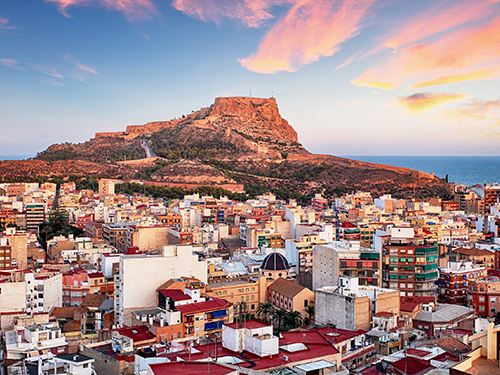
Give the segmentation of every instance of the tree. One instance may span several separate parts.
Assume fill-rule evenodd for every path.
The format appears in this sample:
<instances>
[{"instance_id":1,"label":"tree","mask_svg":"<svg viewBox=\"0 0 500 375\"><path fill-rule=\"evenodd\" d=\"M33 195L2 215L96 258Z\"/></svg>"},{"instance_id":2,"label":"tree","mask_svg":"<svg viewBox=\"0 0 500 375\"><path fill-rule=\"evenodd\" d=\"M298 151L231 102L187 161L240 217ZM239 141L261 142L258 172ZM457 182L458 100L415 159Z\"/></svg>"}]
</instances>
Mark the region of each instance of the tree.
<instances>
[{"instance_id":1,"label":"tree","mask_svg":"<svg viewBox=\"0 0 500 375\"><path fill-rule=\"evenodd\" d=\"M56 211L49 214L48 220L44 222L39 225L39 229L38 242L47 250L47 241L58 235L68 236L69 232L73 234L75 238L82 235L84 231L79 228L75 227L68 224L68 217L66 212L62 211Z\"/></svg>"},{"instance_id":2,"label":"tree","mask_svg":"<svg viewBox=\"0 0 500 375\"><path fill-rule=\"evenodd\" d=\"M270 322L269 318L272 314L274 309L273 305L269 302L260 302L258 306L257 311L257 315L261 317L262 320L266 323Z\"/></svg>"},{"instance_id":3,"label":"tree","mask_svg":"<svg viewBox=\"0 0 500 375\"><path fill-rule=\"evenodd\" d=\"M296 328L302 326L303 321L301 313L298 311L293 310L288 312L286 317L285 320L285 325L290 329Z\"/></svg>"},{"instance_id":4,"label":"tree","mask_svg":"<svg viewBox=\"0 0 500 375\"><path fill-rule=\"evenodd\" d=\"M281 328L283 323L285 320L287 316L287 311L283 309L275 309L273 312L273 318L274 322L278 321L278 328Z\"/></svg>"},{"instance_id":5,"label":"tree","mask_svg":"<svg viewBox=\"0 0 500 375\"><path fill-rule=\"evenodd\" d=\"M304 310L308 316L308 324L313 324L314 320L315 312L315 307L313 304L309 304Z\"/></svg>"}]
</instances>

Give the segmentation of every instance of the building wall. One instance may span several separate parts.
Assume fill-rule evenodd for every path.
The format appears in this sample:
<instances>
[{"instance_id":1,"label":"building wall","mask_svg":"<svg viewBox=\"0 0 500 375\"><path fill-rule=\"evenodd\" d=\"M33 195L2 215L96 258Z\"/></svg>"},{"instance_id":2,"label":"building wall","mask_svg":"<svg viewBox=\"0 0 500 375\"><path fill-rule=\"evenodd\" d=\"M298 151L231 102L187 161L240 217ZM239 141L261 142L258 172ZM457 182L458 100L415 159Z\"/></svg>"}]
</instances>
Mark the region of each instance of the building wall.
<instances>
[{"instance_id":1,"label":"building wall","mask_svg":"<svg viewBox=\"0 0 500 375\"><path fill-rule=\"evenodd\" d=\"M27 269L27 234L22 234L17 233L8 237L11 245L11 254L12 260L17 260L19 269Z\"/></svg>"},{"instance_id":2,"label":"building wall","mask_svg":"<svg viewBox=\"0 0 500 375\"><path fill-rule=\"evenodd\" d=\"M0 284L0 312L25 311L26 309L26 292L27 294L26 282L14 282L4 283Z\"/></svg>"},{"instance_id":3,"label":"building wall","mask_svg":"<svg viewBox=\"0 0 500 375\"><path fill-rule=\"evenodd\" d=\"M370 301L369 301L368 297L364 297L360 298L355 298L355 330L361 329L364 330L369 331L371 327Z\"/></svg>"},{"instance_id":4,"label":"building wall","mask_svg":"<svg viewBox=\"0 0 500 375\"><path fill-rule=\"evenodd\" d=\"M331 247L327 245L319 245L314 248L313 253L313 290L326 286L331 286L338 285L338 267L337 252Z\"/></svg>"},{"instance_id":5,"label":"building wall","mask_svg":"<svg viewBox=\"0 0 500 375\"><path fill-rule=\"evenodd\" d=\"M140 250L144 250L148 251L161 249L163 246L168 244L168 226L156 226L154 227L137 227L135 231L131 235L131 241L126 245L131 246L138 246Z\"/></svg>"},{"instance_id":6,"label":"building wall","mask_svg":"<svg viewBox=\"0 0 500 375\"><path fill-rule=\"evenodd\" d=\"M44 311L48 312L52 307L62 307L62 274L59 273L48 279L44 280L44 295L43 293L44 299Z\"/></svg>"},{"instance_id":7,"label":"building wall","mask_svg":"<svg viewBox=\"0 0 500 375\"><path fill-rule=\"evenodd\" d=\"M111 374L130 375L134 375L135 366L134 362L127 362L123 360L119 361L107 355L86 346L81 346L81 353L84 355L95 359L95 362L93 364L95 370L97 374Z\"/></svg>"},{"instance_id":8,"label":"building wall","mask_svg":"<svg viewBox=\"0 0 500 375\"><path fill-rule=\"evenodd\" d=\"M115 309L117 322L123 324L126 318L129 322L130 317L125 317L124 312L139 308L156 306L156 289L165 282L173 278L188 277L194 277L205 283L207 282L207 264L205 260L198 262L198 256L192 254L193 247L189 246L167 246L163 248L168 252L162 256L122 255L120 257L119 275L115 281Z\"/></svg>"},{"instance_id":9,"label":"building wall","mask_svg":"<svg viewBox=\"0 0 500 375\"><path fill-rule=\"evenodd\" d=\"M338 328L350 330L356 330L356 305L354 297L348 297L337 293L327 292L319 290L316 290L315 294L316 304L315 321L317 325L333 324Z\"/></svg>"}]
</instances>

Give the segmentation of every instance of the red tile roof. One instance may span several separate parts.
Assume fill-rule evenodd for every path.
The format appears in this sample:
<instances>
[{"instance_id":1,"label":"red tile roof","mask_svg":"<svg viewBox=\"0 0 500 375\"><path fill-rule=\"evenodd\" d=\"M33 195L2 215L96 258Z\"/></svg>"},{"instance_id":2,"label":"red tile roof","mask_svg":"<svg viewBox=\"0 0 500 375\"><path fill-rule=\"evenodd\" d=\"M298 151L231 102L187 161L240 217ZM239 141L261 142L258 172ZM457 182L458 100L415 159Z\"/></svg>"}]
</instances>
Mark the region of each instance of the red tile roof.
<instances>
[{"instance_id":1,"label":"red tile roof","mask_svg":"<svg viewBox=\"0 0 500 375\"><path fill-rule=\"evenodd\" d=\"M189 295L185 294L182 290L176 289L162 289L158 291L167 298L169 297L171 298L175 301L179 301L188 300L192 299Z\"/></svg>"},{"instance_id":2,"label":"red tile roof","mask_svg":"<svg viewBox=\"0 0 500 375\"><path fill-rule=\"evenodd\" d=\"M138 326L134 327L125 327L117 330L122 335L130 338L135 342L139 342L149 340L155 340L156 336L149 332L148 328L145 326Z\"/></svg>"},{"instance_id":3,"label":"red tile roof","mask_svg":"<svg viewBox=\"0 0 500 375\"><path fill-rule=\"evenodd\" d=\"M250 320L243 323L243 327L249 329L254 329L270 326L267 324L265 324L256 320ZM234 323L226 324L226 326L231 328L236 329L239 327L239 323L237 322Z\"/></svg>"},{"instance_id":4,"label":"red tile roof","mask_svg":"<svg viewBox=\"0 0 500 375\"><path fill-rule=\"evenodd\" d=\"M327 327L317 330L322 336L324 338L331 343L334 344L340 343L366 333L365 331L360 330L356 331L352 331L341 329Z\"/></svg>"},{"instance_id":5,"label":"red tile roof","mask_svg":"<svg viewBox=\"0 0 500 375\"><path fill-rule=\"evenodd\" d=\"M408 358L403 358L391 364L390 366L397 370L400 374L415 375L421 375L426 373L435 368L429 364L431 362L410 357L406 357Z\"/></svg>"},{"instance_id":6,"label":"red tile roof","mask_svg":"<svg viewBox=\"0 0 500 375\"><path fill-rule=\"evenodd\" d=\"M209 301L188 304L186 305L176 306L176 309L183 314L190 314L208 311L221 309L226 308L230 306L230 302L218 298L214 298Z\"/></svg>"},{"instance_id":7,"label":"red tile roof","mask_svg":"<svg viewBox=\"0 0 500 375\"><path fill-rule=\"evenodd\" d=\"M198 362L181 361L179 362L173 362L157 364L152 364L150 365L152 372L156 375L170 375L175 374L194 375L203 374L218 375L222 375L229 374L235 371L235 370L216 363Z\"/></svg>"},{"instance_id":8,"label":"red tile roof","mask_svg":"<svg viewBox=\"0 0 500 375\"><path fill-rule=\"evenodd\" d=\"M423 350L415 349L411 348L406 351L407 355L420 357L424 357L430 354L431 352Z\"/></svg>"}]
</instances>

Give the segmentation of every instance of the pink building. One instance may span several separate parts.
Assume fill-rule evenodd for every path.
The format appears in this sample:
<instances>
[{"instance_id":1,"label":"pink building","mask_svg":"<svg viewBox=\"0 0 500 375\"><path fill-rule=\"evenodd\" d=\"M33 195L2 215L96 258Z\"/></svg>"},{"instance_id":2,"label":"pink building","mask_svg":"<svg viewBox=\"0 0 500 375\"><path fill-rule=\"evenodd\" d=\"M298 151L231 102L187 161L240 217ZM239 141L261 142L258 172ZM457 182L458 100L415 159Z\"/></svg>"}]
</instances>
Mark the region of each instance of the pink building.
<instances>
[{"instance_id":1,"label":"pink building","mask_svg":"<svg viewBox=\"0 0 500 375\"><path fill-rule=\"evenodd\" d=\"M75 269L71 270L67 273L63 274L63 306L80 306L83 300L89 291L89 278L87 272L82 268L80 267Z\"/></svg>"}]
</instances>

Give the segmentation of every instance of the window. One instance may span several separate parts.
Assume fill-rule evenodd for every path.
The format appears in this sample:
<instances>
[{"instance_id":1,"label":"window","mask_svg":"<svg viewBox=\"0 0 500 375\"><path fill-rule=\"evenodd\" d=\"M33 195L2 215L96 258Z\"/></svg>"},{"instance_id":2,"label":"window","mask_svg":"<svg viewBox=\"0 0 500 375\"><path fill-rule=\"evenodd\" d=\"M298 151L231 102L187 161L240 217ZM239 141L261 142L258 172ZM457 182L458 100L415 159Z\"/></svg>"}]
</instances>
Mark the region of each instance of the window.
<instances>
[{"instance_id":1,"label":"window","mask_svg":"<svg viewBox=\"0 0 500 375\"><path fill-rule=\"evenodd\" d=\"M491 297L490 302L491 303L496 303L496 297Z\"/></svg>"},{"instance_id":2,"label":"window","mask_svg":"<svg viewBox=\"0 0 500 375\"><path fill-rule=\"evenodd\" d=\"M88 368L88 363L84 364L83 363L83 368Z\"/></svg>"},{"instance_id":3,"label":"window","mask_svg":"<svg viewBox=\"0 0 500 375\"><path fill-rule=\"evenodd\" d=\"M480 302L484 303L485 301L485 297L483 296L479 296L479 302Z\"/></svg>"},{"instance_id":4,"label":"window","mask_svg":"<svg viewBox=\"0 0 500 375\"><path fill-rule=\"evenodd\" d=\"M479 312L484 312L485 310L485 306L479 306Z\"/></svg>"}]
</instances>

